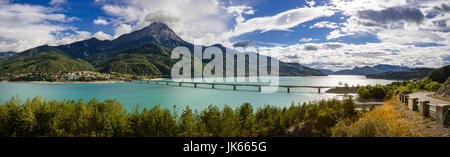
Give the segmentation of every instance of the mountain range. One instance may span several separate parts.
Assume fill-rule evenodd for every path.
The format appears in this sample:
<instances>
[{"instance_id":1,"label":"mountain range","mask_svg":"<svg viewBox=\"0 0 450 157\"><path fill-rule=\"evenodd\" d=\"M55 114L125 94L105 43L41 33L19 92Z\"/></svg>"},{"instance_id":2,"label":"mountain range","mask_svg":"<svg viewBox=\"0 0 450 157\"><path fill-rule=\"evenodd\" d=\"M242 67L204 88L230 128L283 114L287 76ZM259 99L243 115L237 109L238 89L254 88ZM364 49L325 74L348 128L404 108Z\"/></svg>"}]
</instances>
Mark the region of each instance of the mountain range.
<instances>
[{"instance_id":1,"label":"mountain range","mask_svg":"<svg viewBox=\"0 0 450 157\"><path fill-rule=\"evenodd\" d=\"M366 77L371 78L381 79L398 80L403 80L418 79L423 78L429 75L430 72L435 69L429 68L418 68L416 69L409 70L403 71L391 71L385 72L378 74L372 74L366 75Z\"/></svg>"},{"instance_id":2,"label":"mountain range","mask_svg":"<svg viewBox=\"0 0 450 157\"><path fill-rule=\"evenodd\" d=\"M360 67L356 67L352 69L337 71L333 71L325 69L321 69L319 70L328 75L367 75L380 74L386 72L400 71L404 71L413 70L412 68L399 66L393 65L380 64L372 67L368 66Z\"/></svg>"},{"instance_id":3,"label":"mountain range","mask_svg":"<svg viewBox=\"0 0 450 157\"><path fill-rule=\"evenodd\" d=\"M0 52L0 58L5 57L11 56L15 54L16 54L16 52L12 52L10 51L8 52Z\"/></svg>"},{"instance_id":4,"label":"mountain range","mask_svg":"<svg viewBox=\"0 0 450 157\"><path fill-rule=\"evenodd\" d=\"M171 72L171 67L178 61L171 59L171 50L179 46L183 46L189 48L193 54L194 45L185 41L174 33L174 31L165 24L160 22L155 22L144 28L121 36L113 40L99 40L94 38L60 46L41 46L34 48L6 57L0 58L0 73L9 73L14 74L36 72L56 73L61 71L67 72L91 70L108 73L115 72L126 74L145 76L153 76L157 77L164 76L169 76ZM303 66L297 63L290 63L280 62L280 76L321 76L325 74L318 70ZM226 48L221 45L213 45L225 52ZM203 50L209 46L202 46ZM203 60L205 65L208 60Z\"/></svg>"}]
</instances>

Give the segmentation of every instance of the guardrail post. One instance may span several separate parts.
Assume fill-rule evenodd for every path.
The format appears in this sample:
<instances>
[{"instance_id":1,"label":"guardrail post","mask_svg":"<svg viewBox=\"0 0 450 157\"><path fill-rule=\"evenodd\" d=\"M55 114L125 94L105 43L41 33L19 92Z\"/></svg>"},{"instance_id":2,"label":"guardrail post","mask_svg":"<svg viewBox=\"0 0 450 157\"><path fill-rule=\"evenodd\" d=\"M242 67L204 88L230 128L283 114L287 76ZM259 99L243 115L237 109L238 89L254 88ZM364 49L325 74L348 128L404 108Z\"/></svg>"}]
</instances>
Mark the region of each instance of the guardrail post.
<instances>
[{"instance_id":1,"label":"guardrail post","mask_svg":"<svg viewBox=\"0 0 450 157\"><path fill-rule=\"evenodd\" d=\"M410 99L409 97L408 108L414 111L418 111L418 98L411 97Z\"/></svg>"},{"instance_id":2,"label":"guardrail post","mask_svg":"<svg viewBox=\"0 0 450 157\"><path fill-rule=\"evenodd\" d=\"M441 125L448 126L450 121L449 113L450 105L448 104L440 104L436 105L436 119L437 123Z\"/></svg>"},{"instance_id":3,"label":"guardrail post","mask_svg":"<svg viewBox=\"0 0 450 157\"><path fill-rule=\"evenodd\" d=\"M420 102L419 100L419 112L425 117L429 117L430 115L429 109L429 105L430 101L425 101L421 100Z\"/></svg>"},{"instance_id":4,"label":"guardrail post","mask_svg":"<svg viewBox=\"0 0 450 157\"><path fill-rule=\"evenodd\" d=\"M404 103L407 107L408 105L409 95L405 95L404 99Z\"/></svg>"},{"instance_id":5,"label":"guardrail post","mask_svg":"<svg viewBox=\"0 0 450 157\"><path fill-rule=\"evenodd\" d=\"M400 93L400 100L403 104L404 102L404 96L406 96L402 93Z\"/></svg>"}]
</instances>

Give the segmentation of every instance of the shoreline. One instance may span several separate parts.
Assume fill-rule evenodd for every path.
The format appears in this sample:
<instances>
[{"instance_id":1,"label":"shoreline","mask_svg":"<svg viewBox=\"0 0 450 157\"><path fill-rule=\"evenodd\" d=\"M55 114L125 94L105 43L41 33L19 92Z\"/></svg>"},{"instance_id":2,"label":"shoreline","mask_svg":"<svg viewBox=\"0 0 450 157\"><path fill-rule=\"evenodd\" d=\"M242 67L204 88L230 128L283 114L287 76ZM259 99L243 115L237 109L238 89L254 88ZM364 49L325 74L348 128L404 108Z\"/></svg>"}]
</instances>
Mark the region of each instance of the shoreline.
<instances>
[{"instance_id":1,"label":"shoreline","mask_svg":"<svg viewBox=\"0 0 450 157\"><path fill-rule=\"evenodd\" d=\"M28 83L45 84L86 84L93 83L98 84L105 83L105 84L109 83L126 82L128 81L112 80L108 80L106 81L53 81L55 82L47 81L0 81L1 82L9 82L16 83L14 82L23 83ZM166 80L163 78L156 78L154 79L148 79L146 80L153 81L159 81Z\"/></svg>"}]
</instances>

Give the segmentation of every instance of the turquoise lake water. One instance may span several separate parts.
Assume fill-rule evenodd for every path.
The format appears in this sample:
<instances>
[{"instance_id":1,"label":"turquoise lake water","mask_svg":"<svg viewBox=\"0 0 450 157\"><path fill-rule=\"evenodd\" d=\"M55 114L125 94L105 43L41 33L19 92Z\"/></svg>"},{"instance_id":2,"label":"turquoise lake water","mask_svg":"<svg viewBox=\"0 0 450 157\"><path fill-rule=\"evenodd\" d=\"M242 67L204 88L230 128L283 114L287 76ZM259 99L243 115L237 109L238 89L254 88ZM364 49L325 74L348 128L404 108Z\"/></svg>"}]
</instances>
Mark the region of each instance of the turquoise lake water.
<instances>
[{"instance_id":1,"label":"turquoise lake water","mask_svg":"<svg viewBox=\"0 0 450 157\"><path fill-rule=\"evenodd\" d=\"M172 109L173 105L177 105L177 110L180 111L188 106L194 109L202 110L211 104L221 107L225 105L235 108L246 102L251 103L255 108L266 105L281 106L290 106L292 102L297 103L309 102L317 100L335 98L341 98L342 95L323 93L327 89L322 89L322 93L318 94L316 89L291 89L291 93L287 93L285 88L280 88L279 92L271 93L259 93L257 87L238 87L238 90L234 91L232 86L217 86L212 90L210 85L199 85L197 89L190 85L182 85L185 87L178 87L178 83L167 86L166 84L151 84L136 82L96 83L78 83L56 84L40 83L18 82L0 82L0 102L4 102L10 99L14 95L18 95L24 101L28 98L32 98L37 96L41 96L45 99L49 100L53 99L58 100L76 100L83 99L87 102L94 97L102 101L110 98L120 100L129 112L138 104L142 107L150 108L159 104L163 107ZM285 85L329 86L337 86L346 83L350 85L364 85L387 84L393 80L368 79L364 76L311 76L309 77L280 77L280 84Z\"/></svg>"}]
</instances>

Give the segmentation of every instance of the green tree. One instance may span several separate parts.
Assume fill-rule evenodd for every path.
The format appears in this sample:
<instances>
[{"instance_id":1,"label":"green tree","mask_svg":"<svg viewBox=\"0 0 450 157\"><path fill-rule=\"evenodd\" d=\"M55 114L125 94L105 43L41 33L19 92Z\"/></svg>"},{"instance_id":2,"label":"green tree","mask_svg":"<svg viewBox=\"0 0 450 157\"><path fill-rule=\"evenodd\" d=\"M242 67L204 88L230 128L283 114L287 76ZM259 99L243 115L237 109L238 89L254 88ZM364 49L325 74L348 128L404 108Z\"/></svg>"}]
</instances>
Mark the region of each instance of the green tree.
<instances>
[{"instance_id":1,"label":"green tree","mask_svg":"<svg viewBox=\"0 0 450 157\"><path fill-rule=\"evenodd\" d=\"M245 103L240 107L239 112L239 119L240 129L243 134L243 136L251 136L253 132L254 127L254 123L255 119L253 113L253 108L250 103Z\"/></svg>"},{"instance_id":2,"label":"green tree","mask_svg":"<svg viewBox=\"0 0 450 157\"><path fill-rule=\"evenodd\" d=\"M191 109L190 109L188 105L184 111L183 109L183 112L181 116L181 125L180 123L181 136L190 137L192 137L194 133L195 127L195 120Z\"/></svg>"}]
</instances>

